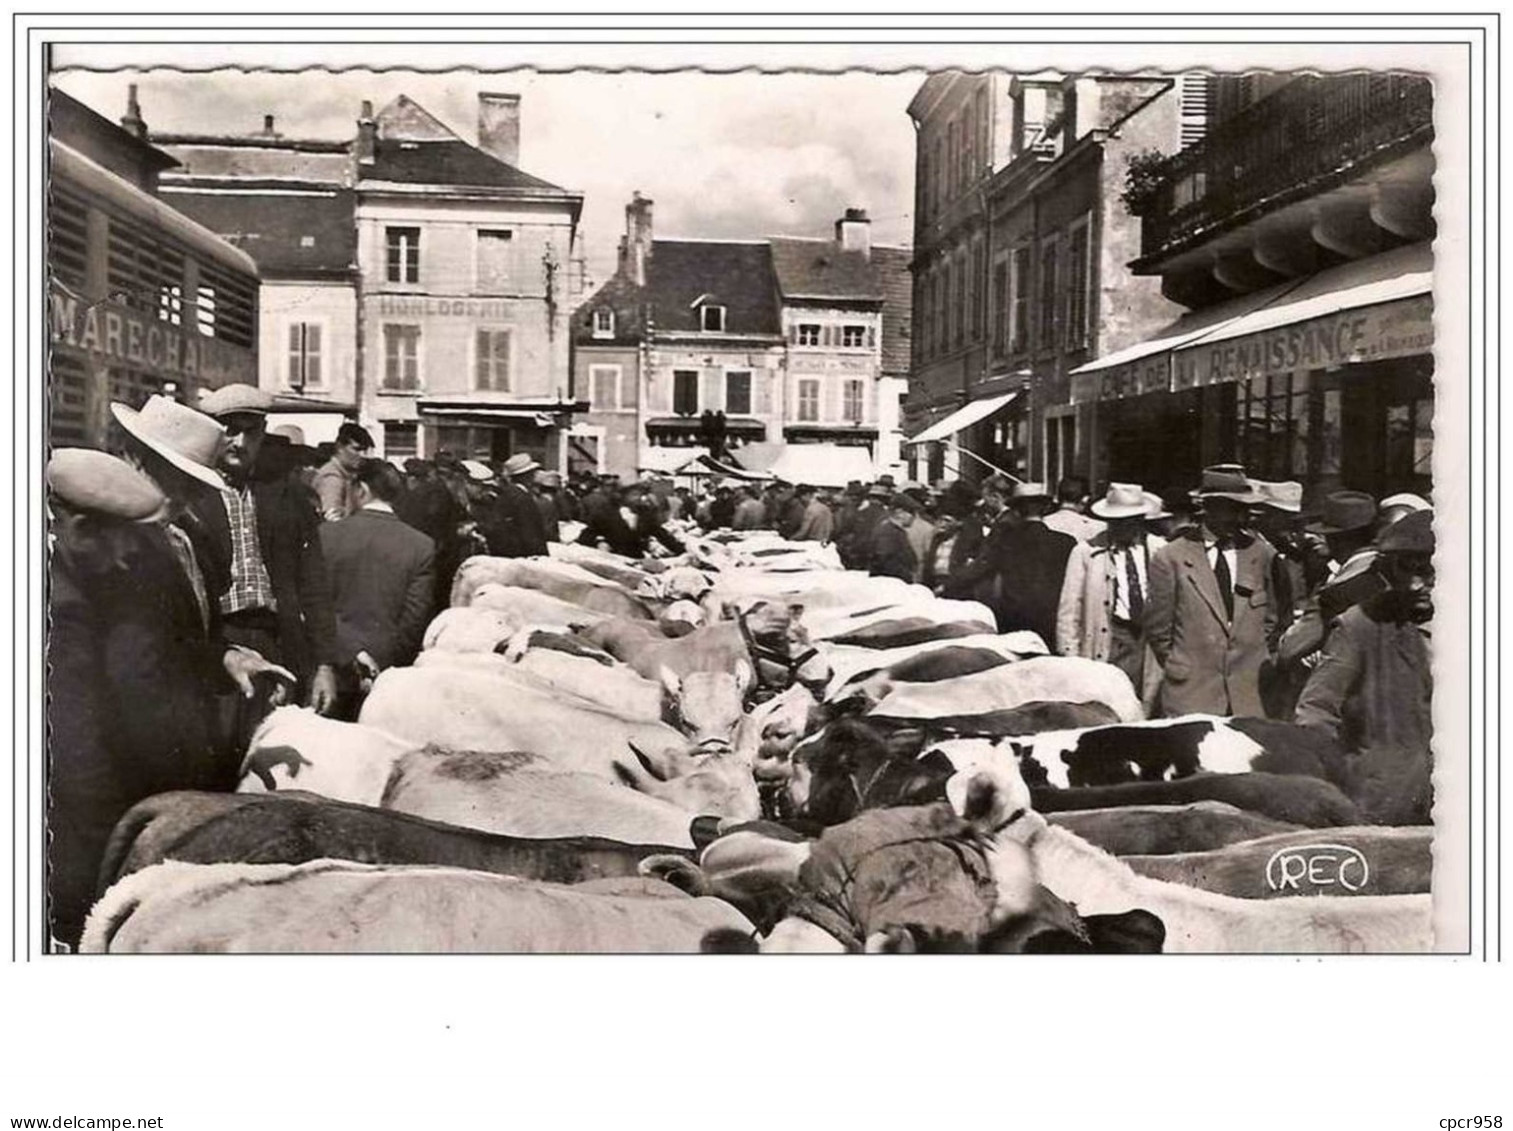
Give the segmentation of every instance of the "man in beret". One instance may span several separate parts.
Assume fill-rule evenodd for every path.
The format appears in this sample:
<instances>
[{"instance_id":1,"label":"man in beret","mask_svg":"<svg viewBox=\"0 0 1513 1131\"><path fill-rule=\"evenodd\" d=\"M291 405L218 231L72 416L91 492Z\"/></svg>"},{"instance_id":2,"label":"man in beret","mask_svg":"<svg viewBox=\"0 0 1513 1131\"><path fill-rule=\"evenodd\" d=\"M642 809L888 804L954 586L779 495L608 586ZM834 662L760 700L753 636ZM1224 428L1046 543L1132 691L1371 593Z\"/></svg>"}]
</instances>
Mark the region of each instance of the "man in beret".
<instances>
[{"instance_id":1,"label":"man in beret","mask_svg":"<svg viewBox=\"0 0 1513 1131\"><path fill-rule=\"evenodd\" d=\"M1339 740L1352 755L1347 776L1352 794L1368 820L1389 825L1423 825L1431 822L1432 673L1429 644L1434 578L1433 511L1415 511L1386 530L1378 543L1378 566L1387 588L1346 610L1334 622L1322 655L1298 701L1295 722L1320 728Z\"/></svg>"},{"instance_id":2,"label":"man in beret","mask_svg":"<svg viewBox=\"0 0 1513 1131\"><path fill-rule=\"evenodd\" d=\"M321 715L335 707L335 625L328 577L319 542L318 523L303 488L285 477L264 481L257 473L272 398L266 391L242 383L219 387L203 399L199 408L223 426L227 438L218 465L226 484L218 491L199 491L191 507L209 536L215 596L228 640L248 647L296 672L305 701ZM229 695L223 699L223 727L233 749L244 752L258 723L281 700L284 689L278 688L271 699L246 700Z\"/></svg>"}]
</instances>

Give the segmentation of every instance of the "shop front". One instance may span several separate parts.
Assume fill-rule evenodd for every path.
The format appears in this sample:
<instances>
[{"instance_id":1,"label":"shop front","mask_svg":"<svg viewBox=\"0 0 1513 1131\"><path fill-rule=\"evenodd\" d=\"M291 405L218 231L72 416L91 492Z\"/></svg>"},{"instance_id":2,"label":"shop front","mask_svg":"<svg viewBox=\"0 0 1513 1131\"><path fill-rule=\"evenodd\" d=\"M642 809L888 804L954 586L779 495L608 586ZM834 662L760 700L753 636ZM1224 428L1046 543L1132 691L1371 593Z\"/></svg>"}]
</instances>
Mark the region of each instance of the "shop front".
<instances>
[{"instance_id":1,"label":"shop front","mask_svg":"<svg viewBox=\"0 0 1513 1131\"><path fill-rule=\"evenodd\" d=\"M945 415L903 441L910 478L935 483L954 476L973 483L996 472L1027 479L1030 453L1027 397L1018 389L975 399Z\"/></svg>"},{"instance_id":2,"label":"shop front","mask_svg":"<svg viewBox=\"0 0 1513 1131\"><path fill-rule=\"evenodd\" d=\"M562 438L574 411L581 411L584 406L571 402L511 403L507 404L422 397L417 402L419 452L385 451L389 458L406 454L433 457L444 449L458 458L498 463L516 454L527 454L543 467L558 470L563 462ZM385 434L393 432L392 425L385 425Z\"/></svg>"}]
</instances>

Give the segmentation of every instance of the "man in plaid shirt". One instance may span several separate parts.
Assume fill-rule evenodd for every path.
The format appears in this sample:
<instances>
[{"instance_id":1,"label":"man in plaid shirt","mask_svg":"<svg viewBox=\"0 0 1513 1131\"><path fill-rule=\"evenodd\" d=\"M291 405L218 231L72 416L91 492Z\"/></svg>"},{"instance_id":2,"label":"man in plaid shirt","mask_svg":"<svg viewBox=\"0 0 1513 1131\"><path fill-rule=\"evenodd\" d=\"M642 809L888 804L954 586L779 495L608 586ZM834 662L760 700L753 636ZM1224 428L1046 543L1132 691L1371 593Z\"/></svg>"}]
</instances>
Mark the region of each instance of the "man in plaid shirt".
<instances>
[{"instance_id":1,"label":"man in plaid shirt","mask_svg":"<svg viewBox=\"0 0 1513 1131\"><path fill-rule=\"evenodd\" d=\"M201 410L221 422L228 435L219 466L226 484L218 493L204 492L194 508L216 552L209 570L226 637L292 669L300 677L297 689L269 681L252 700L225 698L222 722L226 740L237 753L244 753L256 726L274 706L300 699L324 715L334 707L336 691L334 664L335 631L328 577L319 544L319 521L307 488L288 478L262 481L255 472L272 397L250 385L230 384L202 399Z\"/></svg>"}]
</instances>

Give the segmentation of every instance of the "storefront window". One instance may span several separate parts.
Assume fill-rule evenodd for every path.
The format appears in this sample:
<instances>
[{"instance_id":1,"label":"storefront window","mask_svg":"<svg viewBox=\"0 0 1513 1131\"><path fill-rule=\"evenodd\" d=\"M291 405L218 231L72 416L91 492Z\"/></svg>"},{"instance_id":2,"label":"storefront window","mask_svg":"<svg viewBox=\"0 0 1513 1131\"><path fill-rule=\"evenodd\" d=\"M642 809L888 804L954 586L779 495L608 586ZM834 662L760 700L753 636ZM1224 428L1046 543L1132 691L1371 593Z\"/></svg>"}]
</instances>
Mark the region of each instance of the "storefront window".
<instances>
[{"instance_id":1,"label":"storefront window","mask_svg":"<svg viewBox=\"0 0 1513 1131\"><path fill-rule=\"evenodd\" d=\"M1338 476L1342 473L1343 461L1343 394L1339 388L1324 391L1322 399L1321 432L1319 445L1320 457L1318 472L1320 476Z\"/></svg>"},{"instance_id":2,"label":"storefront window","mask_svg":"<svg viewBox=\"0 0 1513 1131\"><path fill-rule=\"evenodd\" d=\"M1433 402L1427 398L1410 402L1388 405L1385 416L1387 473L1390 486L1423 489L1420 485L1432 476L1433 438L1432 428Z\"/></svg>"},{"instance_id":3,"label":"storefront window","mask_svg":"<svg viewBox=\"0 0 1513 1131\"><path fill-rule=\"evenodd\" d=\"M1253 475L1267 479L1302 479L1309 476L1309 374L1297 373L1256 377L1236 385L1237 457Z\"/></svg>"}]
</instances>

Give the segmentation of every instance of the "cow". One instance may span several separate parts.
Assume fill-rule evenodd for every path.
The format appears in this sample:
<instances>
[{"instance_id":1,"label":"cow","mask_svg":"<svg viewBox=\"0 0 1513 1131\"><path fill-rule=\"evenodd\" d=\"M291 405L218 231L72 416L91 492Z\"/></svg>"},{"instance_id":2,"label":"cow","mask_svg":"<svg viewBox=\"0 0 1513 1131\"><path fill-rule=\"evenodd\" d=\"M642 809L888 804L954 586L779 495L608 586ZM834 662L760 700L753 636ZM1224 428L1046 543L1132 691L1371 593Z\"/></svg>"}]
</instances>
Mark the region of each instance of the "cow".
<instances>
[{"instance_id":1,"label":"cow","mask_svg":"<svg viewBox=\"0 0 1513 1131\"><path fill-rule=\"evenodd\" d=\"M523 628L517 617L505 611L476 606L444 608L428 625L422 640L422 654L433 651L467 653L491 653L508 641Z\"/></svg>"},{"instance_id":2,"label":"cow","mask_svg":"<svg viewBox=\"0 0 1513 1131\"><path fill-rule=\"evenodd\" d=\"M605 710L620 718L655 723L669 713L666 689L656 681L644 679L623 665L612 662L608 667L589 659L547 649L532 648L520 653L518 659L503 653L476 653L424 652L417 659L417 670L466 670L495 677L499 694L520 688L533 695L558 695L568 704Z\"/></svg>"},{"instance_id":3,"label":"cow","mask_svg":"<svg viewBox=\"0 0 1513 1131\"><path fill-rule=\"evenodd\" d=\"M1318 730L1270 720L1192 715L1112 726L1043 733L1014 742L1027 774L1044 775L1045 784L1061 787L1117 784L1134 780L1156 781L1188 776L1197 772L1225 773L1262 772L1301 774L1322 778L1345 787L1345 751L1332 737Z\"/></svg>"},{"instance_id":4,"label":"cow","mask_svg":"<svg viewBox=\"0 0 1513 1131\"><path fill-rule=\"evenodd\" d=\"M168 859L191 863L296 864L328 857L368 863L444 865L562 883L598 878L640 875L642 862L668 856L691 858L693 853L677 846L626 843L595 837L530 838L499 836L392 811L335 801L291 790L268 794L229 794L182 791L156 795L134 806L116 823L102 861L97 889L102 892L131 874Z\"/></svg>"},{"instance_id":5,"label":"cow","mask_svg":"<svg viewBox=\"0 0 1513 1131\"><path fill-rule=\"evenodd\" d=\"M749 935L754 928L734 907L718 899L690 896L670 885L650 878L625 878L566 885L454 868L372 866L337 860L319 860L297 865L201 865L167 862L133 875L107 893L88 919L80 949L87 953L699 953L702 939L712 931Z\"/></svg>"},{"instance_id":6,"label":"cow","mask_svg":"<svg viewBox=\"0 0 1513 1131\"><path fill-rule=\"evenodd\" d=\"M425 749L410 752L397 760L377 803L383 808L444 823L512 837L555 838L588 836L626 843L663 845L688 851L694 847L691 830L695 814L663 800L589 774L550 771L529 754Z\"/></svg>"},{"instance_id":7,"label":"cow","mask_svg":"<svg viewBox=\"0 0 1513 1131\"><path fill-rule=\"evenodd\" d=\"M482 587L491 584L534 590L593 612L642 620L652 619L652 611L647 604L615 583L570 563L537 558L514 559L477 556L464 560L454 579L450 605L459 607L471 605Z\"/></svg>"},{"instance_id":8,"label":"cow","mask_svg":"<svg viewBox=\"0 0 1513 1131\"><path fill-rule=\"evenodd\" d=\"M629 560L618 555L573 543L549 543L548 551L551 560L576 565L588 573L612 582L629 592L635 592L652 574Z\"/></svg>"},{"instance_id":9,"label":"cow","mask_svg":"<svg viewBox=\"0 0 1513 1131\"><path fill-rule=\"evenodd\" d=\"M531 589L488 582L473 591L469 608L484 608L501 612L518 626L533 625L547 625L561 627L579 627L598 623L609 618L610 614L593 611L583 606Z\"/></svg>"},{"instance_id":10,"label":"cow","mask_svg":"<svg viewBox=\"0 0 1513 1131\"><path fill-rule=\"evenodd\" d=\"M750 767L726 751L713 751L691 758L688 738L665 723L626 718L559 692L457 664L433 667L397 668L381 673L362 709L359 721L417 743L449 749L533 753L552 770L592 773L611 781L627 781L698 814L717 801L726 809L720 815L745 819L759 814L759 802Z\"/></svg>"},{"instance_id":11,"label":"cow","mask_svg":"<svg viewBox=\"0 0 1513 1131\"><path fill-rule=\"evenodd\" d=\"M898 648L878 649L823 643L821 647L832 667L833 675L826 699L844 698L852 687L885 672L888 681L921 682L938 682L1035 655L1045 654L1045 647L1034 633L980 634L926 641Z\"/></svg>"},{"instance_id":12,"label":"cow","mask_svg":"<svg viewBox=\"0 0 1513 1131\"><path fill-rule=\"evenodd\" d=\"M996 633L996 623L990 609L978 602L938 598L918 586L909 587L902 593L890 592L879 585L881 579L871 578L860 581L848 590L850 599L845 605L814 609L806 615L806 626L813 637L834 642L876 629L860 646L887 647L886 636L901 631L900 624L955 626L975 625L977 633Z\"/></svg>"},{"instance_id":13,"label":"cow","mask_svg":"<svg viewBox=\"0 0 1513 1131\"><path fill-rule=\"evenodd\" d=\"M323 718L310 709L288 706L274 709L255 731L243 762L238 792L251 793L298 790L357 804L377 806L396 762L417 745L370 727Z\"/></svg>"},{"instance_id":14,"label":"cow","mask_svg":"<svg viewBox=\"0 0 1513 1131\"><path fill-rule=\"evenodd\" d=\"M1199 853L1275 834L1297 831L1297 826L1245 811L1223 802L1201 801L1185 805L1138 805L1105 809L1071 810L1044 814L1049 823L1065 828L1108 853L1120 857Z\"/></svg>"},{"instance_id":15,"label":"cow","mask_svg":"<svg viewBox=\"0 0 1513 1131\"><path fill-rule=\"evenodd\" d=\"M1120 722L1133 722L1144 718L1140 701L1127 675L1113 665L1077 657L1037 656L937 683L896 683L877 703L869 714L890 719L931 720L931 726L974 734L971 719L1031 703L1099 703L1109 708Z\"/></svg>"},{"instance_id":16,"label":"cow","mask_svg":"<svg viewBox=\"0 0 1513 1131\"><path fill-rule=\"evenodd\" d=\"M1433 828L1429 827L1382 828L1368 827L1294 831L1250 840L1212 850L1163 855L1122 856L1121 861L1139 875L1240 898L1260 899L1307 895L1345 897L1426 893L1431 891Z\"/></svg>"}]
</instances>

